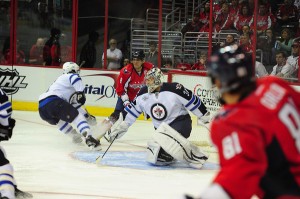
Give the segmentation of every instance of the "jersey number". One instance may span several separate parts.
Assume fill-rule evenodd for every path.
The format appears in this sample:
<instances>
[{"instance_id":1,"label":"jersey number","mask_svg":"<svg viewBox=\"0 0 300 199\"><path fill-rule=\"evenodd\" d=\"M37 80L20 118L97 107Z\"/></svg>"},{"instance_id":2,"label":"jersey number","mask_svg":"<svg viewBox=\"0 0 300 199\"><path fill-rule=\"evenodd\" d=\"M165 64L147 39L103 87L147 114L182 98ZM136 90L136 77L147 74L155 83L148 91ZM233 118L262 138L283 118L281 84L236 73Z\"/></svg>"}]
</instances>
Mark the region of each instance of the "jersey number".
<instances>
[{"instance_id":1,"label":"jersey number","mask_svg":"<svg viewBox=\"0 0 300 199\"><path fill-rule=\"evenodd\" d=\"M290 103L286 103L280 111L279 113L279 117L280 119L285 125L288 129L291 134L291 135L295 140L296 147L299 153L300 153L300 117L298 112L296 108Z\"/></svg>"},{"instance_id":2,"label":"jersey number","mask_svg":"<svg viewBox=\"0 0 300 199\"><path fill-rule=\"evenodd\" d=\"M223 155L225 159L229 159L242 152L242 149L239 141L238 134L235 132L233 132L233 133L223 138L222 143L223 151Z\"/></svg>"}]
</instances>

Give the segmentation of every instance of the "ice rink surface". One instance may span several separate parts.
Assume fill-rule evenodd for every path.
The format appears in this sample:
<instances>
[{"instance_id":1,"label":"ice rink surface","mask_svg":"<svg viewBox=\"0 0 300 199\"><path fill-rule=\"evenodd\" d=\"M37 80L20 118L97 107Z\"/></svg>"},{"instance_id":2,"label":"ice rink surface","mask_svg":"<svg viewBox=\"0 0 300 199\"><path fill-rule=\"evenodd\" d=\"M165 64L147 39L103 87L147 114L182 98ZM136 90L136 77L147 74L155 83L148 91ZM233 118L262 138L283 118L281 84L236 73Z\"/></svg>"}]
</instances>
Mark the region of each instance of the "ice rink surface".
<instances>
[{"instance_id":1,"label":"ice rink surface","mask_svg":"<svg viewBox=\"0 0 300 199\"><path fill-rule=\"evenodd\" d=\"M1 146L5 149L8 157L15 170L15 176L18 186L21 190L28 191L33 194L35 199L105 199L109 198L132 199L173 199L182 198L184 193L188 193L192 195L197 195L203 191L210 183L217 171L217 157L216 153L211 153L208 162L203 169L199 170L188 168L179 163L176 167L157 168L147 164L144 160L144 156L147 142L150 139L153 132L153 127L151 121L138 121L130 127L127 134L113 144L103 159L100 167L95 164L94 159L103 153L109 145L105 140L101 140L102 146L102 152L98 152L92 151L83 145L81 146L73 144L70 138L59 132L56 126L51 126L40 119L38 112L18 111L14 111L12 117L16 119L16 125L12 139L7 142L1 142ZM198 126L193 126L193 131L197 130ZM98 123L103 118L97 117Z\"/></svg>"}]
</instances>

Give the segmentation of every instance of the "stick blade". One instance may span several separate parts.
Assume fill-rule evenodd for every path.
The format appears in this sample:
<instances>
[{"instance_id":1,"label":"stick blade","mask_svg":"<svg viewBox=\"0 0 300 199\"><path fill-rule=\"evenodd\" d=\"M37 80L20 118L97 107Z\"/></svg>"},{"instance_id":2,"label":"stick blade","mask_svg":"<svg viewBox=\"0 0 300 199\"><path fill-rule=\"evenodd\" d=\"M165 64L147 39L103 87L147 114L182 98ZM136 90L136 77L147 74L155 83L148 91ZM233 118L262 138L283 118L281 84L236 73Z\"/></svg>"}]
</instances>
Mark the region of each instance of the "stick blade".
<instances>
[{"instance_id":1,"label":"stick blade","mask_svg":"<svg viewBox=\"0 0 300 199\"><path fill-rule=\"evenodd\" d=\"M98 157L100 158L96 159L96 164L97 166L101 166L102 164L101 165L102 159L102 157Z\"/></svg>"}]
</instances>

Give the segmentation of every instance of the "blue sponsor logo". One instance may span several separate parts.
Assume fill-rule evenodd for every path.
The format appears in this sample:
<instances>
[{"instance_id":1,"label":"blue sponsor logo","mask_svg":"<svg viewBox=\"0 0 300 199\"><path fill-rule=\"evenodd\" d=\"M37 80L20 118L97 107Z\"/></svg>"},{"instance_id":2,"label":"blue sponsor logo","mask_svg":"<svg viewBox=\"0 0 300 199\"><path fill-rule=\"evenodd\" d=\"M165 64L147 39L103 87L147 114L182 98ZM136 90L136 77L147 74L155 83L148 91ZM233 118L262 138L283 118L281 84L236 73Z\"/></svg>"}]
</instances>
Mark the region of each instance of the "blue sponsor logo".
<instances>
[{"instance_id":1,"label":"blue sponsor logo","mask_svg":"<svg viewBox=\"0 0 300 199\"><path fill-rule=\"evenodd\" d=\"M110 86L103 85L99 87L98 87L91 85L86 84L84 90L85 94L96 95L97 95L108 98L115 98L116 96L117 95L114 87L110 85Z\"/></svg>"}]
</instances>

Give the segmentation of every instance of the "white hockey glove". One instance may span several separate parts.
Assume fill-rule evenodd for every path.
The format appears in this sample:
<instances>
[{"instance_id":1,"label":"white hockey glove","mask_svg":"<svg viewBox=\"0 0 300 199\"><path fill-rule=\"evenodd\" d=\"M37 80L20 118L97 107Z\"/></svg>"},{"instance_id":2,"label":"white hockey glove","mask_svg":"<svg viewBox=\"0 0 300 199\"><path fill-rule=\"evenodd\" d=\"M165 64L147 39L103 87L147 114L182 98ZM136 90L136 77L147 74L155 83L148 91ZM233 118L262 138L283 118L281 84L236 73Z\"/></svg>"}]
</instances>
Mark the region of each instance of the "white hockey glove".
<instances>
[{"instance_id":1,"label":"white hockey glove","mask_svg":"<svg viewBox=\"0 0 300 199\"><path fill-rule=\"evenodd\" d=\"M119 125L115 126L112 126L111 131L111 132L109 135L108 133L109 139L110 142L115 139L115 137L119 139L120 138L128 131L129 125L124 121L122 121Z\"/></svg>"},{"instance_id":2,"label":"white hockey glove","mask_svg":"<svg viewBox=\"0 0 300 199\"><path fill-rule=\"evenodd\" d=\"M121 94L121 98L123 102L123 106L125 107L130 104L129 98L127 94L125 92L122 96Z\"/></svg>"},{"instance_id":3,"label":"white hockey glove","mask_svg":"<svg viewBox=\"0 0 300 199\"><path fill-rule=\"evenodd\" d=\"M209 111L207 111L203 116L199 118L200 121L205 124L210 122L211 120L211 115Z\"/></svg>"}]
</instances>

